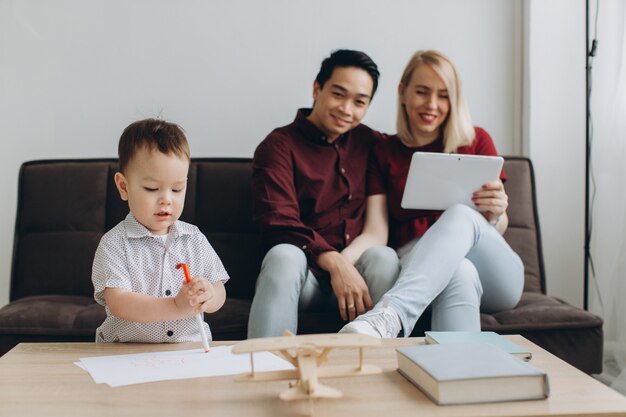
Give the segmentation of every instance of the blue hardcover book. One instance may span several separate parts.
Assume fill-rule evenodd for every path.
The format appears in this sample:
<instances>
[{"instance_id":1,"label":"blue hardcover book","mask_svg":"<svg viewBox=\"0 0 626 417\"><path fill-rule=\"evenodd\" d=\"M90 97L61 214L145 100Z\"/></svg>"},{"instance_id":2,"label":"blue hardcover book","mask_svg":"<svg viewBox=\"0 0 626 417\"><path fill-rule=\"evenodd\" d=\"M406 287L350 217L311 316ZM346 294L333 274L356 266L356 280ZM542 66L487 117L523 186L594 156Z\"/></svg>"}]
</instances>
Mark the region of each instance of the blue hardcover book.
<instances>
[{"instance_id":1,"label":"blue hardcover book","mask_svg":"<svg viewBox=\"0 0 626 417\"><path fill-rule=\"evenodd\" d=\"M485 343L463 343L461 344L444 344L409 346L397 349L398 371L438 404L443 405L529 400L539 400L547 398L549 394L548 374L524 361L511 355L496 347Z\"/></svg>"},{"instance_id":2,"label":"blue hardcover book","mask_svg":"<svg viewBox=\"0 0 626 417\"><path fill-rule=\"evenodd\" d=\"M485 343L496 346L505 351L519 358L526 360L530 360L531 356L531 352L527 349L492 331L478 331L474 332L468 331L426 331L425 337L426 342L430 344L448 344L471 343Z\"/></svg>"}]
</instances>

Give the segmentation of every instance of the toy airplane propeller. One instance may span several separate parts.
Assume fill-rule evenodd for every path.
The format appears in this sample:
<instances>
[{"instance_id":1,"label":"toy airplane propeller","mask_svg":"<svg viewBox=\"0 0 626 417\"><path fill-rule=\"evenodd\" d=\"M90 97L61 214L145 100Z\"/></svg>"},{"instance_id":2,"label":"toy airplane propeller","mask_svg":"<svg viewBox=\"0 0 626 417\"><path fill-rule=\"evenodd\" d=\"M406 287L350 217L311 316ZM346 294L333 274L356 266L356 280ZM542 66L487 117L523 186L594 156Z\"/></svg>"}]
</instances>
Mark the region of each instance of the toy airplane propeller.
<instances>
[{"instance_id":1,"label":"toy airplane propeller","mask_svg":"<svg viewBox=\"0 0 626 417\"><path fill-rule=\"evenodd\" d=\"M232 350L233 353L250 353L251 363L251 372L247 374L241 374L235 377L235 381L252 382L261 382L283 380L298 380L295 384L278 396L283 400L291 400L321 398L341 398L341 391L319 383L318 378L329 378L377 374L383 372L379 367L363 363L363 348L381 346L381 340L369 336L356 334L319 334L295 336L291 333L286 331L283 337L252 339L245 340L235 345ZM253 353L260 351L271 351L278 352L288 361L294 365L296 369L254 373ZM335 348L359 348L358 366L332 366L320 367L323 363L327 362L330 351ZM288 349L295 350L295 354L290 353Z\"/></svg>"}]
</instances>

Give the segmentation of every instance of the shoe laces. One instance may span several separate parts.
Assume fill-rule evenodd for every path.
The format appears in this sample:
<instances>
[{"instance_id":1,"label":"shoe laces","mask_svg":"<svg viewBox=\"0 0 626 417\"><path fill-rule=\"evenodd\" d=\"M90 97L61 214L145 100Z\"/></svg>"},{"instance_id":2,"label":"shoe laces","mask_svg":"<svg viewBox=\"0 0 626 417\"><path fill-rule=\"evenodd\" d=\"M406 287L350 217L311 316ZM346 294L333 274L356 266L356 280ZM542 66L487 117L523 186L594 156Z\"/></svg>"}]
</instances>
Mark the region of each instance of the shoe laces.
<instances>
[{"instance_id":1,"label":"shoe laces","mask_svg":"<svg viewBox=\"0 0 626 417\"><path fill-rule=\"evenodd\" d=\"M398 322L398 319L395 313L391 308L385 307L378 310L373 310L365 314L357 319L365 321L368 323L384 338L393 338L398 336L400 329Z\"/></svg>"}]
</instances>

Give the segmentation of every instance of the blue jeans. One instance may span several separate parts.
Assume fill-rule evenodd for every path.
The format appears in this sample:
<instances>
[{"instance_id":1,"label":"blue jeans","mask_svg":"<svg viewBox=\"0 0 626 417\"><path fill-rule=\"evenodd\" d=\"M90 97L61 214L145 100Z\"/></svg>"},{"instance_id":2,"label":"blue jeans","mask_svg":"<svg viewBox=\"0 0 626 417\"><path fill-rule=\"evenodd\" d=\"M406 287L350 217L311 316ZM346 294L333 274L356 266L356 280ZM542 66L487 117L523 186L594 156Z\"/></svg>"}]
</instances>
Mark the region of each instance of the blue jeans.
<instances>
[{"instance_id":1,"label":"blue jeans","mask_svg":"<svg viewBox=\"0 0 626 417\"><path fill-rule=\"evenodd\" d=\"M339 313L336 298L329 284L325 282L321 285L308 268L307 259L303 251L296 246L288 244L279 244L270 249L263 260L251 308L248 326L248 338L281 336L285 329L297 334L298 312L334 308ZM400 266L396 252L388 247L372 247L364 252L355 265L367 284L372 299L375 304L393 285L397 279Z\"/></svg>"},{"instance_id":2,"label":"blue jeans","mask_svg":"<svg viewBox=\"0 0 626 417\"><path fill-rule=\"evenodd\" d=\"M513 308L520 299L524 283L524 270L522 261L493 226L489 224L479 212L465 205L459 204L449 207L421 238L411 241L398 250L402 267L400 274L395 285L386 295L388 306L398 313L404 332L404 336L409 336L421 314L432 302L432 330L460 330L473 331L480 330L480 311L495 312ZM384 302L380 301L375 307L381 308Z\"/></svg>"}]
</instances>

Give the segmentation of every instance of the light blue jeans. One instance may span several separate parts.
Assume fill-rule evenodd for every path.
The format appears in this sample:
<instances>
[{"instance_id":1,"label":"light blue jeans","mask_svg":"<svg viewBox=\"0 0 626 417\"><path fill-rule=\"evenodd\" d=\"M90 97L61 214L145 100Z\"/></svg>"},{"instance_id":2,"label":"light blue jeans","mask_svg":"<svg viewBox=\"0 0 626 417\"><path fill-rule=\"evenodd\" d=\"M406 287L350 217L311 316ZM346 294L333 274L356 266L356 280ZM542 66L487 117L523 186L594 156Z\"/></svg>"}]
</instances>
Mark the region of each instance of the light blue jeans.
<instances>
[{"instance_id":1,"label":"light blue jeans","mask_svg":"<svg viewBox=\"0 0 626 417\"><path fill-rule=\"evenodd\" d=\"M405 336L409 336L419 318L427 307L432 304L432 330L480 331L480 311L495 312L513 308L520 299L524 283L524 270L522 261L493 226L477 211L465 205L459 204L447 209L422 237L408 243L397 251L401 262L401 271L396 283L376 307L383 307L383 301L397 313L401 321Z\"/></svg>"},{"instance_id":2,"label":"light blue jeans","mask_svg":"<svg viewBox=\"0 0 626 417\"><path fill-rule=\"evenodd\" d=\"M248 338L281 336L285 329L297 334L298 311L321 310L335 308L339 314L336 298L329 283L320 284L313 274L309 271L306 256L299 247L289 244L279 244L270 249L263 260L250 312L248 328ZM400 267L398 257L395 251L388 247L372 247L364 252L355 265L367 284L372 299L375 304L391 288L397 279Z\"/></svg>"}]
</instances>

